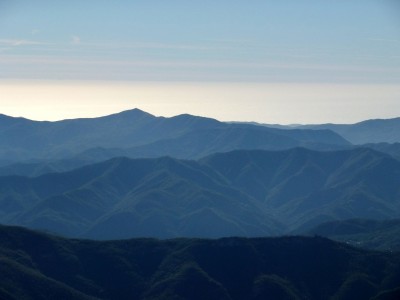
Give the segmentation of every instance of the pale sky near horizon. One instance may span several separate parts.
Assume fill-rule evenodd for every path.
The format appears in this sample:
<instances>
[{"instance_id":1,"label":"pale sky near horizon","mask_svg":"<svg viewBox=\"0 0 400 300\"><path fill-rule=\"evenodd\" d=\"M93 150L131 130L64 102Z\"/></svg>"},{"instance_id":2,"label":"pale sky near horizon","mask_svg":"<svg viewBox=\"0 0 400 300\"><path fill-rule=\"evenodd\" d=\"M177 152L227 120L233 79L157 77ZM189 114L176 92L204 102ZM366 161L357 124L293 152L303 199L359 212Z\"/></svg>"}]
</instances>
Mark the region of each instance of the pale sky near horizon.
<instances>
[{"instance_id":1,"label":"pale sky near horizon","mask_svg":"<svg viewBox=\"0 0 400 300\"><path fill-rule=\"evenodd\" d=\"M350 123L372 118L400 117L400 0L355 0L339 1L317 0L192 1L176 0L165 1L89 0L84 1L38 0L0 0L0 113L40 120L55 120L67 118L99 116L137 107L156 115L170 116L183 113L207 116L223 120L254 121L269 123Z\"/></svg>"}]
</instances>

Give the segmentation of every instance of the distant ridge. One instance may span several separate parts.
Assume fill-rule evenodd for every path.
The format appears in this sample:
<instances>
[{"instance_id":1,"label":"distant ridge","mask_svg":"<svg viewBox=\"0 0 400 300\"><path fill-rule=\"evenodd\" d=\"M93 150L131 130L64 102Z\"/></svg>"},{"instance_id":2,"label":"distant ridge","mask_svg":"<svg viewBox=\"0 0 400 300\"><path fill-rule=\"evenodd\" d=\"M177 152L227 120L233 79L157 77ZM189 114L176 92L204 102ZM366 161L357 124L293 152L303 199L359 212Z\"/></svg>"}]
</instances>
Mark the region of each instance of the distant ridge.
<instances>
[{"instance_id":1,"label":"distant ridge","mask_svg":"<svg viewBox=\"0 0 400 300\"><path fill-rule=\"evenodd\" d=\"M92 148L119 149L118 152L126 151L127 156L136 157L168 155L181 158L196 158L216 152L252 148L255 140L262 136L262 142L255 146L262 149L284 149L300 146L305 146L316 149L335 149L350 145L347 141L332 131L302 130L298 129L291 131L249 125L229 124L212 119L184 114L169 118L154 116L138 109L134 109L103 117L75 119L52 122L41 122L18 118L4 117L0 121L0 161L14 162L23 160L38 159L59 159L70 158ZM219 148L207 141L220 140Z\"/></svg>"},{"instance_id":2,"label":"distant ridge","mask_svg":"<svg viewBox=\"0 0 400 300\"><path fill-rule=\"evenodd\" d=\"M400 142L400 117L387 119L375 119L367 120L353 124L332 124L310 125L305 125L299 126L296 128L313 129L329 129L339 134L349 141L354 144L381 143L385 142L388 143L396 143Z\"/></svg>"}]
</instances>

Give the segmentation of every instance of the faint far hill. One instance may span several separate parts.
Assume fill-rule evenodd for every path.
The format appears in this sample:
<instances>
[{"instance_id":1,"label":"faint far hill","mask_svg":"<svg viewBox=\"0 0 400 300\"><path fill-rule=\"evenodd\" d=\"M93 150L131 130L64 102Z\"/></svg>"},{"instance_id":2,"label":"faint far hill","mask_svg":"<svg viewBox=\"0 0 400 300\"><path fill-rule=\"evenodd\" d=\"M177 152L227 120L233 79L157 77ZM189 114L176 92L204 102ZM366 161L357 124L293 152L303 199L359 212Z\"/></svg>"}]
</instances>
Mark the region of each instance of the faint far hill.
<instances>
[{"instance_id":1,"label":"faint far hill","mask_svg":"<svg viewBox=\"0 0 400 300\"><path fill-rule=\"evenodd\" d=\"M157 117L137 109L108 116L88 119L75 119L52 122L42 122L0 115L0 162L4 163L33 159L57 159L71 157L90 149L95 148L116 149L117 152L126 151L126 156L137 157L152 157L166 155L182 158L196 158L216 152L253 148L274 150L302 146L318 149L330 149L346 146L350 143L331 130L310 130L306 129L286 130L243 124L233 124L225 123L212 119L185 114L169 118Z\"/></svg>"},{"instance_id":2,"label":"faint far hill","mask_svg":"<svg viewBox=\"0 0 400 300\"><path fill-rule=\"evenodd\" d=\"M337 133L353 144L386 143L400 143L400 118L393 118L391 119L375 119L367 120L353 124L330 124L308 125L274 125L262 124L262 125L276 128L285 129L283 128L290 129L296 128L303 129L318 129L316 130L326 129L331 130Z\"/></svg>"}]
</instances>

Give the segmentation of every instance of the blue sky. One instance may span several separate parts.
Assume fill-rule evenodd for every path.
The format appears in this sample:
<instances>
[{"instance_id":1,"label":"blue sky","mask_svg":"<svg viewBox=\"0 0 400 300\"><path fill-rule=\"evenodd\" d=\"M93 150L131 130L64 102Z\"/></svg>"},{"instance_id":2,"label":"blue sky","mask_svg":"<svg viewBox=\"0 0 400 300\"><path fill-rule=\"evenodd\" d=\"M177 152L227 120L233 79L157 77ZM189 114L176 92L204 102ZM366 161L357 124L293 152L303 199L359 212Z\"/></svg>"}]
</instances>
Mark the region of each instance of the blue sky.
<instances>
[{"instance_id":1,"label":"blue sky","mask_svg":"<svg viewBox=\"0 0 400 300\"><path fill-rule=\"evenodd\" d=\"M181 0L159 1L128 1L94 0L56 1L0 0L0 82L0 90L11 81L20 81L21 87L29 83L41 81L42 89L58 81L89 82L136 82L174 82L202 83L206 86L211 83L220 83L225 89L227 83L256 84L261 88L270 84L284 84L282 93L291 85L303 84L311 88L317 85L359 85L373 86L382 91L380 106L386 101L393 102L399 94L395 87L400 84L400 4L395 0L346 0L330 1L326 0L240 1L185 1ZM393 104L389 112L374 110L364 116L389 117L400 114L400 108L393 110ZM319 122L314 118L307 119L305 110L305 119L289 119L283 115L278 118L282 123L301 122ZM10 112L4 103L14 102L14 115L17 97L7 88L8 96L3 101L4 113ZM355 113L353 118L336 120L345 122L365 118ZM345 100L331 98L324 100L327 108L335 101ZM198 101L195 95L186 94L186 101ZM243 106L251 101L243 92ZM300 106L304 96L300 94L296 104ZM32 96L32 101L38 101L39 93ZM57 118L47 111L47 119ZM252 119L252 115L248 114L241 119ZM224 120L228 116L213 116ZM258 116L258 121L269 121ZM184 112L177 107L175 113ZM136 95L127 93L126 97ZM65 105L63 100L58 105ZM386 92L385 85L390 86Z\"/></svg>"}]
</instances>

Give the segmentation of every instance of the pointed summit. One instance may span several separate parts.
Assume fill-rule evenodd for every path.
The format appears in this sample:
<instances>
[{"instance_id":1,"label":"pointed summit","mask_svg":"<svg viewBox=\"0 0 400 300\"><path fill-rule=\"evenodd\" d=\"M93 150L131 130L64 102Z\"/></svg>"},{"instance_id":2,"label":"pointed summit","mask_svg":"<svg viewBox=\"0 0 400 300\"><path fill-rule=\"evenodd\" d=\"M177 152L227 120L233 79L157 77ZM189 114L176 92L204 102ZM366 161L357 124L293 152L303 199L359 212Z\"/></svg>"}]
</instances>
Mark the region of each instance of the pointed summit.
<instances>
[{"instance_id":1,"label":"pointed summit","mask_svg":"<svg viewBox=\"0 0 400 300\"><path fill-rule=\"evenodd\" d=\"M136 118L134 119L145 118L156 118L155 116L151 114L137 108L133 108L135 109L127 110L106 116L104 117L113 117L131 119Z\"/></svg>"}]
</instances>

